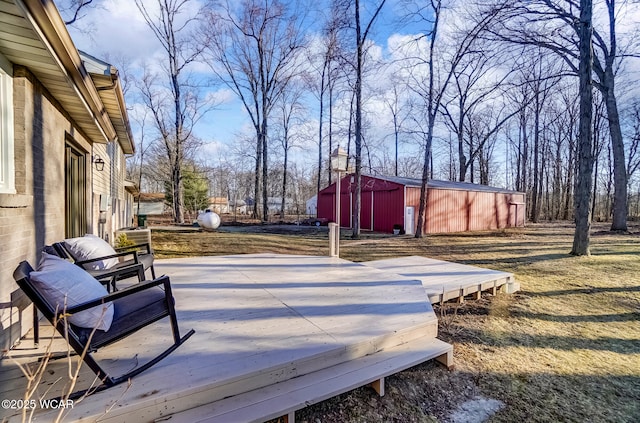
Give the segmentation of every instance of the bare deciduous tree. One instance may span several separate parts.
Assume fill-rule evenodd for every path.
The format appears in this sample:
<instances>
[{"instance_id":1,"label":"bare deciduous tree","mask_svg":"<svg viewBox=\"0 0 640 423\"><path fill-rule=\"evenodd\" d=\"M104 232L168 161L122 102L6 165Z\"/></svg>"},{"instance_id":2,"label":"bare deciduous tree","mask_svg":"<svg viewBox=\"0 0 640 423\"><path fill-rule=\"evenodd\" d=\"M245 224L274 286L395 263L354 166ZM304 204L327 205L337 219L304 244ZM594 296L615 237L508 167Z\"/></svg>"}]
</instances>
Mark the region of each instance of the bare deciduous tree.
<instances>
[{"instance_id":1,"label":"bare deciduous tree","mask_svg":"<svg viewBox=\"0 0 640 423\"><path fill-rule=\"evenodd\" d=\"M286 3L278 0L244 0L234 7L227 1L220 10L211 7L208 12L208 21L205 37L206 50L209 56L209 65L222 81L240 98L256 132L255 201L253 213L257 217L258 211L257 207L260 189L262 185L262 220L268 220L268 134L269 118L276 102L293 78L298 73L301 62L299 54L305 43L303 28L306 16L303 4Z\"/></svg>"},{"instance_id":2,"label":"bare deciduous tree","mask_svg":"<svg viewBox=\"0 0 640 423\"><path fill-rule=\"evenodd\" d=\"M281 131L279 138L283 151L282 188L281 204L280 213L281 219L285 219L285 210L287 195L287 188L289 176L288 167L289 169L289 151L293 145L294 135L292 131L297 117L301 114L304 109L302 102L303 88L300 84L291 84L283 93L278 103L279 118L281 123L280 127Z\"/></svg>"},{"instance_id":3,"label":"bare deciduous tree","mask_svg":"<svg viewBox=\"0 0 640 423\"><path fill-rule=\"evenodd\" d=\"M184 223L182 171L182 166L185 159L185 146L192 138L193 127L201 115L202 102L199 97L197 90L192 89L187 73L189 65L200 56L201 48L188 33L197 16L183 18L189 5L189 0L157 0L156 9L151 9L149 2L135 0L136 5L166 54L166 60L163 64L162 68L167 78L168 91L171 99L169 105L164 101L165 93L156 91L152 88L158 78L147 73L147 80L143 85L143 96L153 115L156 128L160 135L168 162L172 191L172 206L174 221L178 223Z\"/></svg>"},{"instance_id":4,"label":"bare deciduous tree","mask_svg":"<svg viewBox=\"0 0 640 423\"><path fill-rule=\"evenodd\" d=\"M428 45L425 52L419 45L419 50L422 55L409 65L412 67L410 74L411 81L409 87L420 99L426 112L427 130L424 138L425 142L420 201L415 238L422 238L425 233L425 215L427 200L427 184L430 177L430 167L432 160L432 149L436 119L440 112L444 95L456 69L464 58L473 51L474 45L480 34L484 31L495 16L496 12L489 12L480 16L478 20L471 22L469 28L460 31L459 37L451 47L445 58L442 51L438 51L437 46L442 43L440 39L440 26L443 15L443 0L430 0L426 6L421 2L412 2L411 17L415 20L427 26L421 36L413 41L417 44L422 43L427 39Z\"/></svg>"},{"instance_id":5,"label":"bare deciduous tree","mask_svg":"<svg viewBox=\"0 0 640 423\"><path fill-rule=\"evenodd\" d=\"M500 1L503 12L503 18L498 26L492 30L500 39L519 44L536 45L547 49L557 54L572 70L575 76L579 76L579 69L581 37L582 2L574 0L519 0L508 2ZM594 85L602 94L606 104L614 163L615 197L611 230L627 231L627 176L624 145L615 90L616 75L623 59L626 55L618 39L616 28L619 8L614 0L606 0L605 5L604 28L599 30L592 28L593 67Z\"/></svg>"},{"instance_id":6,"label":"bare deciduous tree","mask_svg":"<svg viewBox=\"0 0 640 423\"><path fill-rule=\"evenodd\" d=\"M355 11L356 58L355 97L355 128L354 132L355 154L355 182L356 182L352 221L353 230L352 235L353 238L358 238L360 234L361 191L362 157L363 136L362 131L362 96L363 74L363 65L365 49L365 44L372 27L385 3L385 0L381 0L374 9L372 16L366 25L363 32L361 19L360 0L355 0L354 12Z\"/></svg>"},{"instance_id":7,"label":"bare deciduous tree","mask_svg":"<svg viewBox=\"0 0 640 423\"><path fill-rule=\"evenodd\" d=\"M324 138L325 134L324 128L325 116L325 98L328 91L329 109L329 149L331 153L333 132L333 108L334 92L340 64L339 57L342 47L339 33L347 26L345 14L342 9L342 5L333 0L330 15L323 29L321 57L319 61L316 55L311 54L310 59L313 67L317 67L315 71L319 76L319 86L317 82L317 76L312 73L307 73L306 77L308 86L312 88L319 101L318 145L317 188L317 194L322 188L322 175L324 158L323 151ZM331 185L331 170L327 174ZM316 62L316 66L312 64Z\"/></svg>"},{"instance_id":8,"label":"bare deciduous tree","mask_svg":"<svg viewBox=\"0 0 640 423\"><path fill-rule=\"evenodd\" d=\"M392 117L394 145L394 175L399 177L399 154L400 136L404 128L404 124L408 117L409 102L404 93L404 88L399 78L392 78L392 85L388 93L385 93L384 97L384 101Z\"/></svg>"},{"instance_id":9,"label":"bare deciduous tree","mask_svg":"<svg viewBox=\"0 0 640 423\"><path fill-rule=\"evenodd\" d=\"M446 118L445 123L456 135L459 171L458 180L465 181L469 169L482 150L485 144L505 123L519 112L519 108L507 109L501 99L504 87L512 72L507 71L497 75L497 65L489 52L478 49L463 60L458 68L454 70L454 91L443 106L442 111ZM492 125L484 126L484 132L481 136L476 138L478 142L472 143L465 130L466 127L476 128L470 125L476 113L486 116L491 115ZM496 109L501 112L495 114Z\"/></svg>"},{"instance_id":10,"label":"bare deciduous tree","mask_svg":"<svg viewBox=\"0 0 640 423\"><path fill-rule=\"evenodd\" d=\"M640 168L640 102L636 101L630 107L627 113L628 118L630 122L630 129L627 136L630 141L628 144L627 171L629 180Z\"/></svg>"},{"instance_id":11,"label":"bare deciduous tree","mask_svg":"<svg viewBox=\"0 0 640 423\"><path fill-rule=\"evenodd\" d=\"M83 9L86 11L90 7L91 7L94 0L66 0L62 1L56 2L58 8L63 18L66 25L73 25L80 19L84 16L82 13Z\"/></svg>"}]
</instances>

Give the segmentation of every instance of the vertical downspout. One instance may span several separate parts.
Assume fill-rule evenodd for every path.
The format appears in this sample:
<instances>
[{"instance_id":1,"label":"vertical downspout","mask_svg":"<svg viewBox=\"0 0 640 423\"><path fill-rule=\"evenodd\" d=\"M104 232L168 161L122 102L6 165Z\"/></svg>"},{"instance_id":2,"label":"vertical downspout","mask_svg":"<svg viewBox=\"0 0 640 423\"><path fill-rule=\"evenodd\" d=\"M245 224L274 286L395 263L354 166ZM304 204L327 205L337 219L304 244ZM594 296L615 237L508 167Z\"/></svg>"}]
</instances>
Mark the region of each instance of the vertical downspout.
<instances>
[{"instance_id":1,"label":"vertical downspout","mask_svg":"<svg viewBox=\"0 0 640 423\"><path fill-rule=\"evenodd\" d=\"M95 177L94 173L95 171L95 167L93 163L93 159L95 155L94 145L92 142L91 147L91 151L89 160L87 161L90 168L90 179L88 182L87 187L84 191L88 190L90 195L89 195L88 199L90 203L88 221L89 219L89 224L87 229L87 233L95 234L97 229L95 223L95 202L94 185Z\"/></svg>"}]
</instances>

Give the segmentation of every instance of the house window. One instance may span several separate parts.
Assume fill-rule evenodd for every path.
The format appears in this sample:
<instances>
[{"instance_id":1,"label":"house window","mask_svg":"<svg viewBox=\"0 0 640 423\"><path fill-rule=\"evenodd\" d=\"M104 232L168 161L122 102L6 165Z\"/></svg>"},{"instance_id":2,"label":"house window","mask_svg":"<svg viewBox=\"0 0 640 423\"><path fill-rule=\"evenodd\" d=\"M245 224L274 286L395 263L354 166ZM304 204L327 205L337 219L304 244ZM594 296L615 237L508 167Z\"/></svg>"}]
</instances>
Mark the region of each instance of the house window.
<instances>
[{"instance_id":1,"label":"house window","mask_svg":"<svg viewBox=\"0 0 640 423\"><path fill-rule=\"evenodd\" d=\"M0 55L0 193L7 193L11 194L15 193L14 153L13 126L13 102L12 65L4 56Z\"/></svg>"}]
</instances>

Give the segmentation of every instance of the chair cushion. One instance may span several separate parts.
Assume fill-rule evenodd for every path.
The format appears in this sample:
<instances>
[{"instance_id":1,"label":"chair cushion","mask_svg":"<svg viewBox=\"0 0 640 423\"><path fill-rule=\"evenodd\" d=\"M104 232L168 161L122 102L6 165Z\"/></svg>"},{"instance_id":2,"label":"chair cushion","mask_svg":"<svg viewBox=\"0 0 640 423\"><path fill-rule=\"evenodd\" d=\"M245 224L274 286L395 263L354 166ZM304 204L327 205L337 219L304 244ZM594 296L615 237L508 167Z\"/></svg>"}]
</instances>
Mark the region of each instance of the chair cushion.
<instances>
[{"instance_id":1,"label":"chair cushion","mask_svg":"<svg viewBox=\"0 0 640 423\"><path fill-rule=\"evenodd\" d=\"M111 245L102 239L92 234L87 234L82 237L64 239L65 246L74 257L78 261L93 259L115 254L116 252ZM101 270L108 269L119 263L117 258L104 259L105 260L88 263L84 265L87 269L96 270Z\"/></svg>"},{"instance_id":2,"label":"chair cushion","mask_svg":"<svg viewBox=\"0 0 640 423\"><path fill-rule=\"evenodd\" d=\"M114 313L113 322L109 331L105 332L101 331L96 331L91 339L91 349L93 350L117 340L128 334L141 328L158 319L169 315L169 311L166 300L166 294L164 290L158 287L151 287L142 291L114 300ZM87 342L89 338L91 330L81 328L76 331L81 342Z\"/></svg>"},{"instance_id":3,"label":"chair cushion","mask_svg":"<svg viewBox=\"0 0 640 423\"><path fill-rule=\"evenodd\" d=\"M108 295L107 290L103 285L81 268L65 260L53 255L43 253L42 258L36 271L31 272L30 278L34 286L50 304L54 310L63 311L66 298L66 307L69 308ZM68 317L68 321L74 325L91 329L95 328L106 331L110 328L114 314L113 303L109 302L72 315Z\"/></svg>"}]
</instances>

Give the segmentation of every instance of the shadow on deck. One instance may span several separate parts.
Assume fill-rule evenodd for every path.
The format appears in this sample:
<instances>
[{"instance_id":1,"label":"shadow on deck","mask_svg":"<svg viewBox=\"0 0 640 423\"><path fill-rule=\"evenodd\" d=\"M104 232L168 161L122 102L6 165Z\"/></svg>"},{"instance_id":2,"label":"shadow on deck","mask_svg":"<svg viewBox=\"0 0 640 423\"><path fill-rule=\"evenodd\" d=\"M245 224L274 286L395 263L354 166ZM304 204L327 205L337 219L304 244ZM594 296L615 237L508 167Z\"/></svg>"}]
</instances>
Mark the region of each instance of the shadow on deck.
<instances>
[{"instance_id":1,"label":"shadow on deck","mask_svg":"<svg viewBox=\"0 0 640 423\"><path fill-rule=\"evenodd\" d=\"M452 367L452 346L437 339L437 319L431 306L426 275L442 280L449 270L456 281L472 277L468 268L446 268L443 263L415 257L358 264L330 257L255 254L221 257L199 257L156 261L156 273L170 275L181 328L195 328L196 335L159 364L133 379L130 386L118 386L75 403L66 418L75 421L165 421L261 421L284 415L293 418L295 410L368 383L382 395L384 391L384 377L431 359L436 359L448 367ZM168 321L144 328L129 340L103 348L97 355L115 371L130 369L162 349L168 341ZM0 364L2 398L23 398L26 382L14 361L4 358ZM47 398L60 395L67 370L67 359L50 362L37 393ZM32 363L45 351L31 349L28 339L10 353L18 363ZM92 372L82 370L76 389L89 386L93 378ZM0 418L19 422L19 410L1 410ZM49 421L54 410L37 409L35 413L39 420ZM53 351L65 351L64 342L58 338L52 344ZM485 271L483 275L499 279L507 277L501 272ZM51 336L52 330L44 327L43 337ZM481 288L484 282L472 281Z\"/></svg>"}]
</instances>

